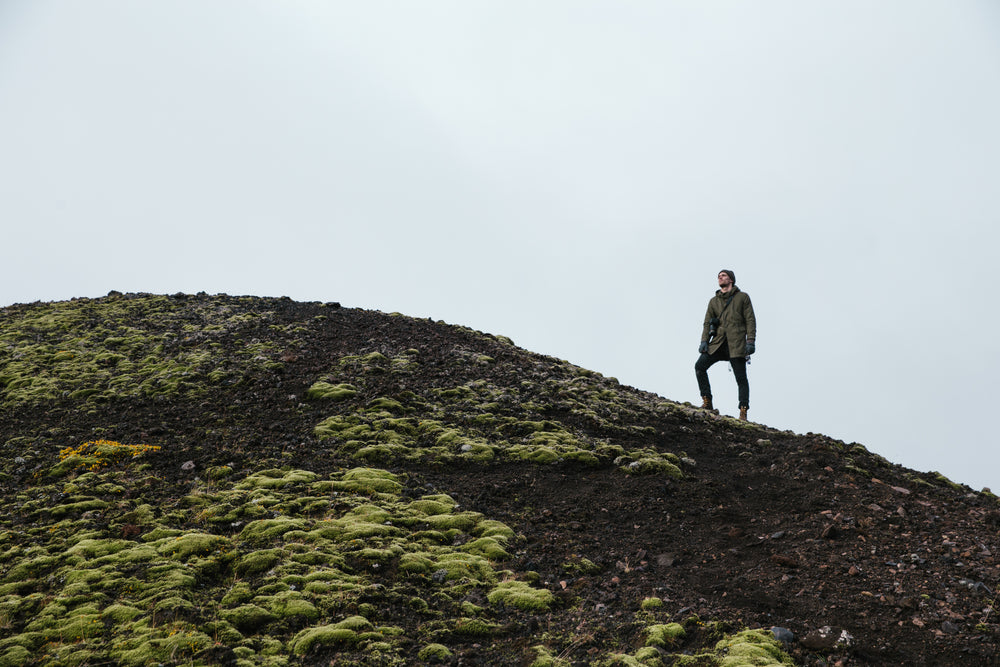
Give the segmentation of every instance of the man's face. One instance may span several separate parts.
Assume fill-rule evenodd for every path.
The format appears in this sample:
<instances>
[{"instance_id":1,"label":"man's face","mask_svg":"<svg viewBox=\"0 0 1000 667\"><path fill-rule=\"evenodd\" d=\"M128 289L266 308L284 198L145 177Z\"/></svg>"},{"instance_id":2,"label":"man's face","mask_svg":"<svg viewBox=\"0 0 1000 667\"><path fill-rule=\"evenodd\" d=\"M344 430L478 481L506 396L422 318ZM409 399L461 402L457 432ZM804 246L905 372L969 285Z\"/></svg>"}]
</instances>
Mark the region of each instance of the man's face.
<instances>
[{"instance_id":1,"label":"man's face","mask_svg":"<svg viewBox=\"0 0 1000 667\"><path fill-rule=\"evenodd\" d=\"M718 283L721 288L725 288L731 286L732 282L728 274L724 272L720 272L718 275Z\"/></svg>"}]
</instances>

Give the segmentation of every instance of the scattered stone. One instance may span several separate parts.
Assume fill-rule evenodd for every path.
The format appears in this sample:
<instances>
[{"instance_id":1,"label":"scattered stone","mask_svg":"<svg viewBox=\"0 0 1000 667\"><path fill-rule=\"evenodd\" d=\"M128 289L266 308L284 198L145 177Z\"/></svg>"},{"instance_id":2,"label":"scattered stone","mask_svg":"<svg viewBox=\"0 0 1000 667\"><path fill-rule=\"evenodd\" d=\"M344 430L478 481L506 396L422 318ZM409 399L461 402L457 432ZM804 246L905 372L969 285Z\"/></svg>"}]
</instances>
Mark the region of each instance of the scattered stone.
<instances>
[{"instance_id":1,"label":"scattered stone","mask_svg":"<svg viewBox=\"0 0 1000 667\"><path fill-rule=\"evenodd\" d=\"M671 567L675 565L677 561L677 559L675 555L671 553L661 554L656 557L656 561L658 566L665 567Z\"/></svg>"},{"instance_id":2,"label":"scattered stone","mask_svg":"<svg viewBox=\"0 0 1000 667\"><path fill-rule=\"evenodd\" d=\"M185 471L189 471L194 470L196 466L194 462L189 460L181 465L181 470Z\"/></svg>"},{"instance_id":3,"label":"scattered stone","mask_svg":"<svg viewBox=\"0 0 1000 667\"><path fill-rule=\"evenodd\" d=\"M787 645L795 641L795 636L793 632L783 627L773 626L775 627L771 627L771 631L775 638L776 639Z\"/></svg>"},{"instance_id":4,"label":"scattered stone","mask_svg":"<svg viewBox=\"0 0 1000 667\"><path fill-rule=\"evenodd\" d=\"M952 635L957 634L960 630L958 626L953 623L949 621L944 621L941 626L942 631L948 634Z\"/></svg>"},{"instance_id":5,"label":"scattered stone","mask_svg":"<svg viewBox=\"0 0 1000 667\"><path fill-rule=\"evenodd\" d=\"M800 564L796 557L782 554L775 554L770 557L771 561L779 566L791 568L797 568Z\"/></svg>"},{"instance_id":6,"label":"scattered stone","mask_svg":"<svg viewBox=\"0 0 1000 667\"><path fill-rule=\"evenodd\" d=\"M807 649L819 651L829 651L839 647L850 646L853 642L853 637L845 630L839 627L826 626L811 631L805 635L801 641L802 645Z\"/></svg>"}]
</instances>

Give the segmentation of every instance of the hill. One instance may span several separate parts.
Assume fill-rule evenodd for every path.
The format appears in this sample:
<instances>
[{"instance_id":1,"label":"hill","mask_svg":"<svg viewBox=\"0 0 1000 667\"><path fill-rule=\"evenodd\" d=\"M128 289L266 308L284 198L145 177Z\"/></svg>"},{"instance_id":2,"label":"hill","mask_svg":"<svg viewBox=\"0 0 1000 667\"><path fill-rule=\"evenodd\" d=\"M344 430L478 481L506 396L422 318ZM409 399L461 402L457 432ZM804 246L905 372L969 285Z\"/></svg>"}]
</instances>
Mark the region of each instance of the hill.
<instances>
[{"instance_id":1,"label":"hill","mask_svg":"<svg viewBox=\"0 0 1000 667\"><path fill-rule=\"evenodd\" d=\"M890 463L862 445L735 420L647 393L561 360L524 351L504 337L403 315L270 298L112 293L103 298L8 306L0 311L0 667L8 665L857 665L999 665L996 602L999 513L996 496Z\"/></svg>"}]
</instances>

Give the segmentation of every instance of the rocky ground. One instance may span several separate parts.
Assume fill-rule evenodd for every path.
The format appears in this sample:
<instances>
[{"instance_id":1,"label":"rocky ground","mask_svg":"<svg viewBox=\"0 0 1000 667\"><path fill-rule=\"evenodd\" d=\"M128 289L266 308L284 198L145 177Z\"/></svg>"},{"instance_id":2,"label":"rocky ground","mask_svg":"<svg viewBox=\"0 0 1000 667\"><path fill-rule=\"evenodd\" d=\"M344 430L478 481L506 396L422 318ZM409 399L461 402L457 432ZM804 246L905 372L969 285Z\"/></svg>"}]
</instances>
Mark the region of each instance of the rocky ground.
<instances>
[{"instance_id":1,"label":"rocky ground","mask_svg":"<svg viewBox=\"0 0 1000 667\"><path fill-rule=\"evenodd\" d=\"M214 563L183 596L195 610L150 618L148 625L212 637L212 641L173 649L165 664L684 664L722 664L728 650L716 644L751 628L781 640L773 661L735 664L858 665L999 665L1000 625L993 609L1000 576L1000 507L995 496L889 463L862 445L740 421L642 392L557 359L535 355L503 338L443 323L326 304L202 295L165 297L114 294L102 299L8 307L0 315L0 382L4 493L0 549L0 664L129 664L143 654L113 648L143 624L146 611L138 602L126 628L107 619L122 587L73 598L61 587L59 566L85 566L62 555L80 544L73 531L138 543L195 529L233 546L240 554ZM405 571L398 552L349 552L338 567L359 585L326 607L319 597L307 600L316 613L252 627L233 620L209 633L206 594L219 600L241 580L260 587L271 573L246 566L254 548L242 521L214 522L188 512L195 491L216 501L263 470L298 471L336 481L359 466L388 472L402 484L392 502L447 495L457 504L451 510L510 527L481 578L450 579L453 588L433 590L439 569ZM160 448L142 455L143 466L102 461L95 474L108 474L122 496L89 510L54 512L60 498L91 488L61 451L98 439ZM397 630L376 643L368 635L303 644L308 628L349 618ZM60 638L31 617L69 615L75 607L89 611L104 629ZM271 510L268 521L328 522L355 502L326 495L318 515ZM496 586L510 579L551 595L536 606L494 602ZM486 534L483 523L446 535L463 550ZM277 559L295 551L290 533L265 544ZM655 630L675 624L684 631L664 642L654 642ZM157 509L145 523L134 516L143 504ZM98 484L86 497L102 500Z\"/></svg>"}]
</instances>

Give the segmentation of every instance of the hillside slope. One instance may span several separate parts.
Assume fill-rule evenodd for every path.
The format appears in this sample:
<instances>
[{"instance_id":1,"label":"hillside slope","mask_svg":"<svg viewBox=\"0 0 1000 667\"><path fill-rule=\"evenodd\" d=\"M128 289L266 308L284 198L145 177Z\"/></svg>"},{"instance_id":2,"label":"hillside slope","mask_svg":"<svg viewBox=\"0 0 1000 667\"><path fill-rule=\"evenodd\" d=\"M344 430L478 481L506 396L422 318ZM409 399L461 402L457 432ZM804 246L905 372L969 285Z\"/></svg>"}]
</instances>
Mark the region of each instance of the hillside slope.
<instances>
[{"instance_id":1,"label":"hillside slope","mask_svg":"<svg viewBox=\"0 0 1000 667\"><path fill-rule=\"evenodd\" d=\"M326 304L244 296L111 294L104 298L10 306L0 310L0 489L0 665L332 665L601 665L1000 665L995 598L1000 515L996 497L892 464L860 445L737 421L643 392L564 361L531 353L500 337L442 323Z\"/></svg>"}]
</instances>

